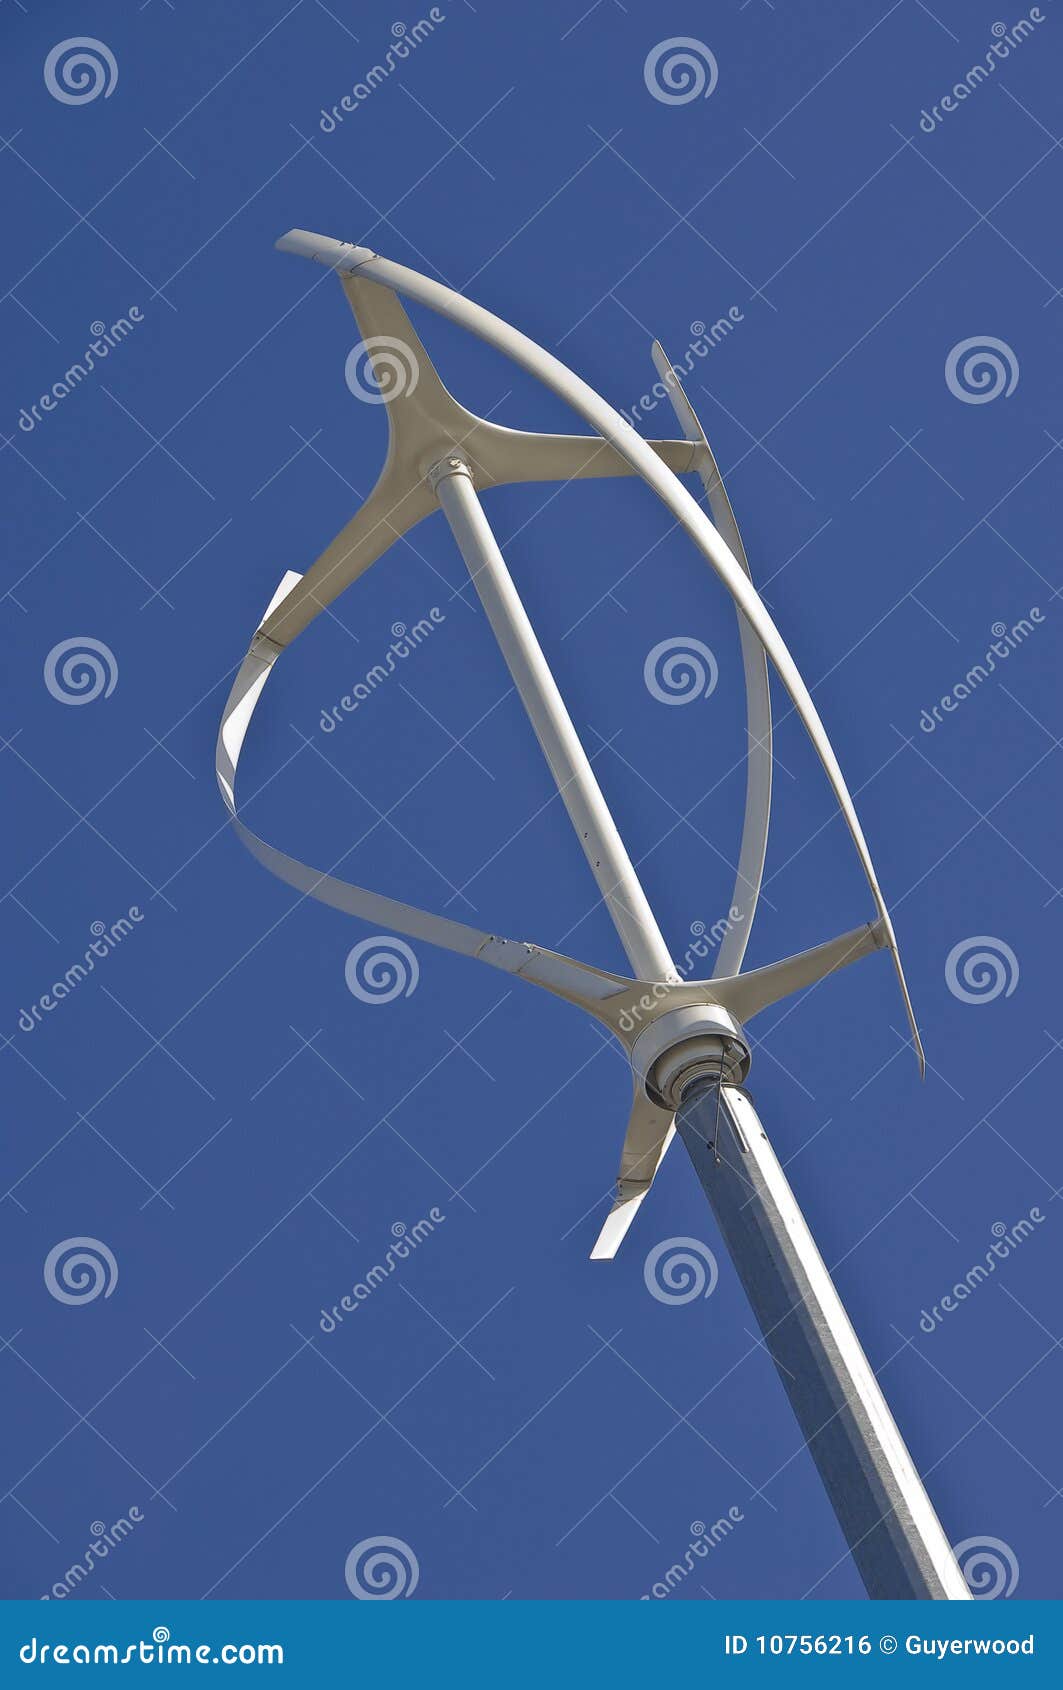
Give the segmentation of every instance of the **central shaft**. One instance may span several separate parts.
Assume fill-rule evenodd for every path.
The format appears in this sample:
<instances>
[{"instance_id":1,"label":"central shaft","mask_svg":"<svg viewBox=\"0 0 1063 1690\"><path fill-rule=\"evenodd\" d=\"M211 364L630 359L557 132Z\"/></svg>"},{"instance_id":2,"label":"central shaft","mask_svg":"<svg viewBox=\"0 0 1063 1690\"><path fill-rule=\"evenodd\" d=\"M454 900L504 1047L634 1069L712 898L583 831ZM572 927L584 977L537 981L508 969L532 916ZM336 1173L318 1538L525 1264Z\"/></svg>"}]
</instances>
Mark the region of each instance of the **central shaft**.
<instances>
[{"instance_id":1,"label":"central shaft","mask_svg":"<svg viewBox=\"0 0 1063 1690\"><path fill-rule=\"evenodd\" d=\"M475 490L469 465L458 455L443 459L429 477L466 563L481 602L636 977L650 982L679 979L666 945L499 548Z\"/></svg>"}]
</instances>

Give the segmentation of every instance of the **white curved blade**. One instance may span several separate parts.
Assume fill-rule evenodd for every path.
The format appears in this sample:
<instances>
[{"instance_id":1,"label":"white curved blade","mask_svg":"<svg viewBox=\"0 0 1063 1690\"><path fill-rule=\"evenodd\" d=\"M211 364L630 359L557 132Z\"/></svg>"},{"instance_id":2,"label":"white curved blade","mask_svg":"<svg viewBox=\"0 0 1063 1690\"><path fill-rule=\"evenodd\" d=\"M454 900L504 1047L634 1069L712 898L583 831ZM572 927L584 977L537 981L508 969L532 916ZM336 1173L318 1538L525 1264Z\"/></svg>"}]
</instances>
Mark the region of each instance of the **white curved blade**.
<instances>
[{"instance_id":1,"label":"white curved blade","mask_svg":"<svg viewBox=\"0 0 1063 1690\"><path fill-rule=\"evenodd\" d=\"M615 1200L591 1253L591 1260L613 1259L648 1191L675 1132L674 1115L654 1105L636 1080L631 1113L623 1146Z\"/></svg>"},{"instance_id":2,"label":"white curved blade","mask_svg":"<svg viewBox=\"0 0 1063 1690\"><path fill-rule=\"evenodd\" d=\"M281 649L264 632L269 622L299 590L305 577L288 570L274 594L233 685L222 716L215 751L216 778L236 833L252 855L277 877L307 895L365 921L472 958L521 977L583 1008L612 1028L610 999L652 989L651 983L635 982L526 943L498 936L397 901L317 869L275 848L248 828L238 812L235 791L238 764L249 726Z\"/></svg>"},{"instance_id":3,"label":"white curved blade","mask_svg":"<svg viewBox=\"0 0 1063 1690\"><path fill-rule=\"evenodd\" d=\"M238 814L235 795L237 767L247 731L279 651L261 636L266 620L297 590L303 577L289 570L275 592L251 649L237 674L222 717L216 748L216 777L236 832L253 855L278 877L304 893L361 918L473 957L491 943L492 935L397 902L317 870L268 844L246 826Z\"/></svg>"},{"instance_id":4,"label":"white curved blade","mask_svg":"<svg viewBox=\"0 0 1063 1690\"><path fill-rule=\"evenodd\" d=\"M747 702L747 785L741 844L731 908L739 912L730 922L719 949L714 969L714 976L738 975L747 947L761 887L767 846L772 784L772 722L767 660L764 648L745 616L737 611ZM749 579L752 574L735 516L714 457L701 424L661 344L653 342L652 358L686 438L700 448L696 468L706 493L715 525Z\"/></svg>"}]
</instances>

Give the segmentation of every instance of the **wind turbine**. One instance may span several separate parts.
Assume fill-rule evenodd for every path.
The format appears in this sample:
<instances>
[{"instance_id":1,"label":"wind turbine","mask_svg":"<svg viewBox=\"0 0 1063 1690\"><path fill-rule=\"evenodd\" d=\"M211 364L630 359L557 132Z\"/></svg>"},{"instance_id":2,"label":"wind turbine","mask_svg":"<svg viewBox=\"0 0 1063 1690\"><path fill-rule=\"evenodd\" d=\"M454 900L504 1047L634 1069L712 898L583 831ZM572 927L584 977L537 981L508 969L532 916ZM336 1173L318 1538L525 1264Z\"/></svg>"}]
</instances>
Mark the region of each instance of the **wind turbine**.
<instances>
[{"instance_id":1,"label":"wind turbine","mask_svg":"<svg viewBox=\"0 0 1063 1690\"><path fill-rule=\"evenodd\" d=\"M899 982L921 1071L924 1058L891 922L850 793L809 691L753 583L734 515L700 424L659 344L652 353L684 438L648 442L567 366L503 320L448 287L359 246L293 229L276 246L335 271L356 318L386 411L390 437L384 468L367 500L304 576L287 571L256 630L225 707L217 743L216 774L237 833L260 862L293 887L365 921L479 960L578 1005L616 1035L631 1061L633 1097L613 1204L591 1253L596 1260L614 1257L678 1128L706 1194L865 1586L872 1598L965 1599L971 1594L744 1084L751 1060L743 1025L757 1012L879 948L889 952ZM633 979L398 902L307 866L258 838L239 817L235 797L236 769L251 718L278 656L321 611L413 526L441 509L454 536L630 963ZM747 691L747 797L731 920L709 980L681 980L483 511L478 492L499 484L637 475L654 491L722 581L736 605ZM767 664L769 657L824 767L870 887L874 920L808 951L747 973L740 970L761 886L770 807L771 721ZM399 298L427 307L506 354L570 405L593 432L571 437L506 429L468 411L446 391ZM678 477L699 476L713 520Z\"/></svg>"}]
</instances>

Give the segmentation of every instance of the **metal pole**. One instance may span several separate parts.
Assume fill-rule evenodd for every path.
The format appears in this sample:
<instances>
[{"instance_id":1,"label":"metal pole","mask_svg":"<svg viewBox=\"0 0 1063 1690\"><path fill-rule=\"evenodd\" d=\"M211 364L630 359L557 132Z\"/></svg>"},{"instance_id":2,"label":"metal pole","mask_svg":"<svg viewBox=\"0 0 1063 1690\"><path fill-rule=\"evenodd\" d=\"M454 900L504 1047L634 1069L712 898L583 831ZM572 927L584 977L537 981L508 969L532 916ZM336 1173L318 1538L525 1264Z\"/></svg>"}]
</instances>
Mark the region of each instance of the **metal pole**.
<instances>
[{"instance_id":1,"label":"metal pole","mask_svg":"<svg viewBox=\"0 0 1063 1690\"><path fill-rule=\"evenodd\" d=\"M966 1599L971 1595L950 1546L794 1196L752 1104L744 1092L724 1086L718 1111L716 1087L694 1084L684 1096L676 1123L713 1211L776 1368L869 1596L873 1599Z\"/></svg>"},{"instance_id":2,"label":"metal pole","mask_svg":"<svg viewBox=\"0 0 1063 1690\"><path fill-rule=\"evenodd\" d=\"M636 976L649 981L676 981L678 976L664 940L511 577L474 488L469 466L455 455L437 464L430 478L465 561L489 621Z\"/></svg>"}]
</instances>

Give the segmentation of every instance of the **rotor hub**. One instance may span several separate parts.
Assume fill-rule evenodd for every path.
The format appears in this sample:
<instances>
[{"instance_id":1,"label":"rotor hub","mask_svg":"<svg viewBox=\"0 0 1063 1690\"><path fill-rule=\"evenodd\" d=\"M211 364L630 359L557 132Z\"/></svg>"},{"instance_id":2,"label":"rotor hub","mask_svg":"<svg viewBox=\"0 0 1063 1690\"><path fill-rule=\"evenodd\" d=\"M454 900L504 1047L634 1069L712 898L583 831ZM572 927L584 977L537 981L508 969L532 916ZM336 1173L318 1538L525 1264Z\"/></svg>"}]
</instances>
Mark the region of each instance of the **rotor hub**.
<instances>
[{"instance_id":1,"label":"rotor hub","mask_svg":"<svg viewBox=\"0 0 1063 1690\"><path fill-rule=\"evenodd\" d=\"M705 1080L737 1086L743 1083L750 1068L750 1050L740 1023L723 1008L713 1005L685 1007L664 1013L639 1035L630 1051L633 1068L651 1101L670 1110L677 1111L684 1092L696 1081Z\"/></svg>"}]
</instances>

